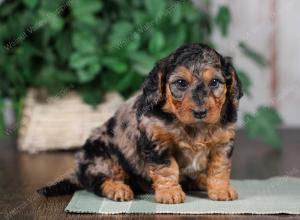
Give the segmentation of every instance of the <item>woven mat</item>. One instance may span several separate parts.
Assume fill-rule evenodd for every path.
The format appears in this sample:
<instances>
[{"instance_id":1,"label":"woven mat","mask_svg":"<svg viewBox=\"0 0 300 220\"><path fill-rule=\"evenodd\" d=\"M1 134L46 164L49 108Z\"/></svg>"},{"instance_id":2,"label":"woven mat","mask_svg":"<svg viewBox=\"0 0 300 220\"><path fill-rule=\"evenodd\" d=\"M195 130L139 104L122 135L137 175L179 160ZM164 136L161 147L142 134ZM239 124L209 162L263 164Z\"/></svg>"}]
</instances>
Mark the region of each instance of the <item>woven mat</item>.
<instances>
[{"instance_id":1,"label":"woven mat","mask_svg":"<svg viewBox=\"0 0 300 220\"><path fill-rule=\"evenodd\" d=\"M137 196L133 201L125 202L115 202L105 198L99 197L91 193L84 191L79 191L75 193L72 199L64 211L75 213L92 213L109 214L132 213L141 213L148 214L161 213L184 214L271 214L279 214L283 213L288 214L300 214L300 179L291 177L274 177L274 178L263 180L233 180L232 183L238 192L239 194L239 199L235 201L229 201L225 202L221 201L213 201L208 199L206 193L196 192L191 192L187 194L185 203L181 204L175 204L171 205L155 203L153 195L143 195Z\"/></svg>"}]
</instances>

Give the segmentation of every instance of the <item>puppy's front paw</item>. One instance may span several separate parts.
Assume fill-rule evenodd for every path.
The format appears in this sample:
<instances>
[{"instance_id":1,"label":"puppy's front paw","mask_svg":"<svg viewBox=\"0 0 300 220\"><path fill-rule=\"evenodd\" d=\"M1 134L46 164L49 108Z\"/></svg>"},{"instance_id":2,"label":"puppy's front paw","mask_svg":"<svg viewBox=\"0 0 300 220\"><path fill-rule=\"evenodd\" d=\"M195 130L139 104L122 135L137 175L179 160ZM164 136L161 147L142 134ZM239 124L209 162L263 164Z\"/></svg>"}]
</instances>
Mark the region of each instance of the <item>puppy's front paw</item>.
<instances>
[{"instance_id":1,"label":"puppy's front paw","mask_svg":"<svg viewBox=\"0 0 300 220\"><path fill-rule=\"evenodd\" d=\"M208 197L213 200L221 201L225 201L236 200L238 197L238 195L234 188L231 186L227 186L229 187L215 189L209 190L208 191Z\"/></svg>"},{"instance_id":2,"label":"puppy's front paw","mask_svg":"<svg viewBox=\"0 0 300 220\"><path fill-rule=\"evenodd\" d=\"M107 181L102 185L102 194L108 198L117 201L127 201L132 200L134 196L133 192L129 186L121 182Z\"/></svg>"},{"instance_id":3,"label":"puppy's front paw","mask_svg":"<svg viewBox=\"0 0 300 220\"><path fill-rule=\"evenodd\" d=\"M183 203L185 199L185 193L182 191L181 186L175 186L177 187L173 187L162 189L157 189L155 192L155 198L156 202L166 204L174 204Z\"/></svg>"}]
</instances>

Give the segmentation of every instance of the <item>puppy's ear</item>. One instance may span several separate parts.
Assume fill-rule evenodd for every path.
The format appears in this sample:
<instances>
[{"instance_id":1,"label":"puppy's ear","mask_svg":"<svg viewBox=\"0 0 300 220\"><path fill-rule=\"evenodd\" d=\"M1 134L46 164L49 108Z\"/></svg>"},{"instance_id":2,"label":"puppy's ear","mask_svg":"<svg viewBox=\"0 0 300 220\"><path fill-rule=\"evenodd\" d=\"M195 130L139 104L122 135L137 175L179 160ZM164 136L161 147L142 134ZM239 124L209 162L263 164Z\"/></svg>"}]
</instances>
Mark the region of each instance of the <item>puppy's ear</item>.
<instances>
[{"instance_id":1,"label":"puppy's ear","mask_svg":"<svg viewBox=\"0 0 300 220\"><path fill-rule=\"evenodd\" d=\"M227 94L226 95L226 102L224 112L222 119L223 123L232 122L236 122L237 120L237 113L239 104L239 100L243 95L242 85L240 80L232 63L232 59L229 57L224 57L223 60L222 64L226 79Z\"/></svg>"},{"instance_id":2,"label":"puppy's ear","mask_svg":"<svg viewBox=\"0 0 300 220\"><path fill-rule=\"evenodd\" d=\"M156 63L154 67L150 72L143 85L143 93L145 100L144 100L148 106L154 106L163 100L163 89L164 91L163 82L163 77L164 79L163 71L164 61L160 61Z\"/></svg>"}]
</instances>

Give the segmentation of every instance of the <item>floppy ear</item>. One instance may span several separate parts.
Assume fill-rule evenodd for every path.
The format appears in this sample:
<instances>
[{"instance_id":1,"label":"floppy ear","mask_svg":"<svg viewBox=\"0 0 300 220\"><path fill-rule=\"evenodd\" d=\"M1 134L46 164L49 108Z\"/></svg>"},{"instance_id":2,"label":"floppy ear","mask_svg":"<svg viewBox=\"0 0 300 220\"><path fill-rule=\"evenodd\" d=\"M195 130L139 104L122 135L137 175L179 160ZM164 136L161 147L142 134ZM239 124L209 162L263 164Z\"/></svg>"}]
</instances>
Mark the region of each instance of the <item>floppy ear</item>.
<instances>
[{"instance_id":1,"label":"floppy ear","mask_svg":"<svg viewBox=\"0 0 300 220\"><path fill-rule=\"evenodd\" d=\"M235 68L233 67L232 60L230 57L224 57L223 60L222 64L224 73L226 78L226 85L227 89L226 100L225 108L223 114L222 121L223 123L232 122L236 122L237 120L237 114L239 103L239 99L243 96L242 85L240 80L237 75Z\"/></svg>"},{"instance_id":2,"label":"floppy ear","mask_svg":"<svg viewBox=\"0 0 300 220\"><path fill-rule=\"evenodd\" d=\"M160 61L156 63L154 67L150 72L143 85L143 93L145 100L146 105L152 107L156 105L162 101L163 99L163 89L164 91L163 82L163 77L164 79L163 70L163 61Z\"/></svg>"}]
</instances>

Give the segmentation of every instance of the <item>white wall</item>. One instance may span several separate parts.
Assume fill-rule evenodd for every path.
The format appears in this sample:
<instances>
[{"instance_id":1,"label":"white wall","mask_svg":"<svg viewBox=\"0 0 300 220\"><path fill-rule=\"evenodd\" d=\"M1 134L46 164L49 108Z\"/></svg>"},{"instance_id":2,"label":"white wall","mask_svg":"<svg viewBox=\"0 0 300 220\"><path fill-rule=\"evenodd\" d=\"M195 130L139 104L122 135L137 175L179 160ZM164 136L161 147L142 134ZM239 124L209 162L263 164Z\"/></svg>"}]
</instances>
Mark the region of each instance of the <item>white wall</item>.
<instances>
[{"instance_id":1,"label":"white wall","mask_svg":"<svg viewBox=\"0 0 300 220\"><path fill-rule=\"evenodd\" d=\"M300 0L252 0L250 1L234 0L212 0L212 11L216 13L219 5L229 5L232 15L232 22L230 28L230 35L224 39L218 31L213 34L213 38L220 52L233 57L235 62L236 66L245 70L249 73L252 81L251 93L252 97L243 99L241 103L241 112L248 111L253 111L260 105L271 105L277 102L276 106L284 121L284 126L295 127L300 126L300 117L297 112L300 111L300 92L298 88L300 84L300 72L298 72L300 61ZM272 44L272 39L273 29L275 31L277 54L276 52L277 59L273 60L276 66L277 74L274 78L278 80L277 88L277 92L274 96L272 86L273 72L271 66L264 68L259 67L253 62L243 55L238 47L238 42L243 41L266 57L270 62L272 59L272 51L274 47ZM272 7L273 1L277 4L275 12L275 16L277 20L277 25L271 19L274 12Z\"/></svg>"},{"instance_id":2,"label":"white wall","mask_svg":"<svg viewBox=\"0 0 300 220\"><path fill-rule=\"evenodd\" d=\"M279 109L287 125L296 126L300 126L300 89L299 91L300 85L300 0L280 0L278 5L280 10L278 15L280 19L279 20L278 45L279 49L279 57L278 61L279 75L280 84L279 91L282 96L283 97L279 97Z\"/></svg>"}]
</instances>

